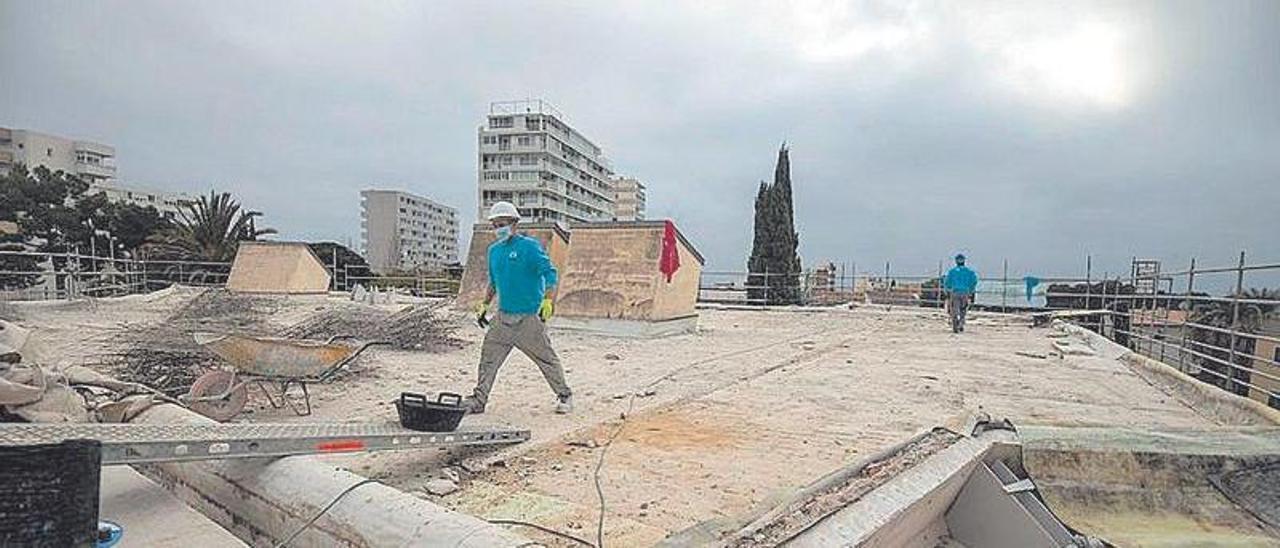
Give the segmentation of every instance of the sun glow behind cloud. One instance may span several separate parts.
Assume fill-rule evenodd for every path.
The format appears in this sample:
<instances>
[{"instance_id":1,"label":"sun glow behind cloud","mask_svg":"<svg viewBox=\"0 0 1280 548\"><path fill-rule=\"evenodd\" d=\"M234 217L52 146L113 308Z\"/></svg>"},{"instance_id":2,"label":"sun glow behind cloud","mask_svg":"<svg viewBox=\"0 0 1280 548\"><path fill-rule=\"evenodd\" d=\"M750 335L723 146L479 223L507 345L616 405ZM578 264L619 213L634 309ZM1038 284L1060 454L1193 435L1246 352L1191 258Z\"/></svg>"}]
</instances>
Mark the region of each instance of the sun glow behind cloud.
<instances>
[{"instance_id":1,"label":"sun glow behind cloud","mask_svg":"<svg viewBox=\"0 0 1280 548\"><path fill-rule=\"evenodd\" d=\"M1122 107L1129 101L1131 95L1130 82L1126 80L1125 62L1121 34L1116 28L1098 23L1080 25L1061 34L1046 36L1029 36L1008 41L996 53L999 65L995 68L997 80L1014 90L1031 97L1060 101L1083 101L1106 107Z\"/></svg>"}]
</instances>

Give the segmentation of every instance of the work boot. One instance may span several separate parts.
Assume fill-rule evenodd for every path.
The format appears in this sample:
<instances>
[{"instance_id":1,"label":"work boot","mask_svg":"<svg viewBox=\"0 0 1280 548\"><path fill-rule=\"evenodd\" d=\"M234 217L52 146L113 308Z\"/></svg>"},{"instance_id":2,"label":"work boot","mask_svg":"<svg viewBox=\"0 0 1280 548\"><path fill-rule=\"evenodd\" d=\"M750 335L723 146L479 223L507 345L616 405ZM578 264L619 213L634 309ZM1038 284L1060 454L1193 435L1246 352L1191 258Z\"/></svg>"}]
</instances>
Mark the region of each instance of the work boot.
<instances>
[{"instance_id":1,"label":"work boot","mask_svg":"<svg viewBox=\"0 0 1280 548\"><path fill-rule=\"evenodd\" d=\"M566 414L571 413L573 409L572 396L559 396L555 410L556 414Z\"/></svg>"},{"instance_id":2,"label":"work boot","mask_svg":"<svg viewBox=\"0 0 1280 548\"><path fill-rule=\"evenodd\" d=\"M468 396L462 400L460 405L465 409L467 414L483 414L485 411L485 406L478 401L474 396Z\"/></svg>"}]
</instances>

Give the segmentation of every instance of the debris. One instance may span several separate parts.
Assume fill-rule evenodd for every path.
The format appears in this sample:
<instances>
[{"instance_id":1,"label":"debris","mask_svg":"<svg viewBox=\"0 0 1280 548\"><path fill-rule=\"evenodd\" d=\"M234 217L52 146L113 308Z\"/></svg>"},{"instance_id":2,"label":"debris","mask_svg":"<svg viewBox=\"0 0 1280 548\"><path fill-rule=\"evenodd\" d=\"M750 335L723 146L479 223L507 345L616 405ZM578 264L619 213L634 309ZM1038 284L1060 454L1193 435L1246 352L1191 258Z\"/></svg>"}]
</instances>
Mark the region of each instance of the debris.
<instances>
[{"instance_id":1,"label":"debris","mask_svg":"<svg viewBox=\"0 0 1280 548\"><path fill-rule=\"evenodd\" d=\"M215 363L215 359L209 354L196 350L166 350L139 346L127 350L122 353L107 356L106 364L115 377L123 381L143 384L170 395L185 393L198 377Z\"/></svg>"},{"instance_id":2,"label":"debris","mask_svg":"<svg viewBox=\"0 0 1280 548\"><path fill-rule=\"evenodd\" d=\"M397 313L389 313L377 308L362 306L347 306L340 309L330 309L283 331L281 335L287 337L314 339L323 339L335 336L347 336L366 341L383 341L400 350L422 350L432 352L440 352L461 348L462 342L452 336L453 327L434 313L443 305L436 303L411 306Z\"/></svg>"},{"instance_id":3,"label":"debris","mask_svg":"<svg viewBox=\"0 0 1280 548\"><path fill-rule=\"evenodd\" d=\"M268 298L234 294L222 289L207 289L196 296L154 328L127 330L120 335L124 350L103 355L101 365L114 377L120 380L142 384L170 395L183 394L198 377L218 361L197 345L190 334L197 331L214 331L228 333L261 333L265 325L265 318L276 311L277 304Z\"/></svg>"},{"instance_id":4,"label":"debris","mask_svg":"<svg viewBox=\"0 0 1280 548\"><path fill-rule=\"evenodd\" d=\"M1015 351L1014 354L1021 356L1038 359L1047 359L1048 355L1044 354L1029 352L1019 351Z\"/></svg>"},{"instance_id":5,"label":"debris","mask_svg":"<svg viewBox=\"0 0 1280 548\"><path fill-rule=\"evenodd\" d=\"M587 440L579 440L571 441L567 442L567 445L592 449L599 447L599 444L593 439L589 439Z\"/></svg>"},{"instance_id":6,"label":"debris","mask_svg":"<svg viewBox=\"0 0 1280 548\"><path fill-rule=\"evenodd\" d=\"M606 360L613 361L617 361L622 359L619 355L612 353L608 353L604 355L604 359Z\"/></svg>"},{"instance_id":7,"label":"debris","mask_svg":"<svg viewBox=\"0 0 1280 548\"><path fill-rule=\"evenodd\" d=\"M460 481L461 479L458 469L451 467L447 467L440 470L443 478L456 483Z\"/></svg>"},{"instance_id":8,"label":"debris","mask_svg":"<svg viewBox=\"0 0 1280 548\"><path fill-rule=\"evenodd\" d=\"M456 482L446 479L434 479L425 483L424 490L428 493L437 496L445 496L456 492L460 489Z\"/></svg>"},{"instance_id":9,"label":"debris","mask_svg":"<svg viewBox=\"0 0 1280 548\"><path fill-rule=\"evenodd\" d=\"M921 375L920 378L927 380L938 381L939 379L938 377L930 375Z\"/></svg>"},{"instance_id":10,"label":"debris","mask_svg":"<svg viewBox=\"0 0 1280 548\"><path fill-rule=\"evenodd\" d=\"M1052 343L1056 350L1065 355L1072 355L1093 356L1097 353L1088 346L1077 344L1067 340L1054 340Z\"/></svg>"},{"instance_id":11,"label":"debris","mask_svg":"<svg viewBox=\"0 0 1280 548\"><path fill-rule=\"evenodd\" d=\"M657 391L654 389L648 389L636 392L635 395L642 398L649 397L656 395Z\"/></svg>"},{"instance_id":12,"label":"debris","mask_svg":"<svg viewBox=\"0 0 1280 548\"><path fill-rule=\"evenodd\" d=\"M527 465L533 465L537 463L537 460L534 458L526 456L523 456L519 458L521 463Z\"/></svg>"}]
</instances>

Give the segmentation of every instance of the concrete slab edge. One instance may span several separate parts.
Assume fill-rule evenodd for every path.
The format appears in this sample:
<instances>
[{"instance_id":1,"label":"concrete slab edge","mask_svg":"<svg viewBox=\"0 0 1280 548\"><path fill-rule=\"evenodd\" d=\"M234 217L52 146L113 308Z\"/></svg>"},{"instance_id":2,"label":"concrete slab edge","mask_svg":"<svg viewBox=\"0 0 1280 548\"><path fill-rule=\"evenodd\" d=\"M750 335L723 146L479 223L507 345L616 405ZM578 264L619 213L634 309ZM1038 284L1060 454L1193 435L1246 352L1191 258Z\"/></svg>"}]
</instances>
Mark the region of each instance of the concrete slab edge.
<instances>
[{"instance_id":1,"label":"concrete slab edge","mask_svg":"<svg viewBox=\"0 0 1280 548\"><path fill-rule=\"evenodd\" d=\"M1101 355L1116 355L1118 360L1158 390L1176 399L1194 411L1216 423L1224 425L1280 425L1280 410L1273 409L1257 401L1234 394L1200 381L1171 366L1137 353L1097 333L1057 319L1054 325L1067 332L1083 337Z\"/></svg>"},{"instance_id":2,"label":"concrete slab edge","mask_svg":"<svg viewBox=\"0 0 1280 548\"><path fill-rule=\"evenodd\" d=\"M831 472L802 488L779 504L758 510L738 519L736 525L739 529L715 544L719 546L729 546L741 540L750 538L756 533L778 521L780 517L802 506L817 495L843 485L872 465L892 457L913 444L917 443L936 432L946 430L942 428L929 428L921 431L892 445ZM664 547L699 546L707 545L709 539L688 535L676 534L659 545ZM721 524L728 531L728 524Z\"/></svg>"},{"instance_id":3,"label":"concrete slab edge","mask_svg":"<svg viewBox=\"0 0 1280 548\"><path fill-rule=\"evenodd\" d=\"M789 541L787 546L913 546L930 541L921 537L935 531L930 526L944 515L972 470L998 445L1008 446L1010 455L1017 455L1017 435L1010 431L996 430L960 440L873 490L861 498L815 524Z\"/></svg>"}]
</instances>

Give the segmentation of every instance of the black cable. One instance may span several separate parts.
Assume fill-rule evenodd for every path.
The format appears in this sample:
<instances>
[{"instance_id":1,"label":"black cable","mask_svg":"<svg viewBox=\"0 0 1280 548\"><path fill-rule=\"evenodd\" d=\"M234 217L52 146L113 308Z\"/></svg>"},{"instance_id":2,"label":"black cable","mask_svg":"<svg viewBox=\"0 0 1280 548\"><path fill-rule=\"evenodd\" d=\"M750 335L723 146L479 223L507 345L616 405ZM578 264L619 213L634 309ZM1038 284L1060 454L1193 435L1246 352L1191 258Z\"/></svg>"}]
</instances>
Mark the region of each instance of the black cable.
<instances>
[{"instance_id":1,"label":"black cable","mask_svg":"<svg viewBox=\"0 0 1280 548\"><path fill-rule=\"evenodd\" d=\"M603 446L593 474L595 487L599 503L599 511L597 529L597 548L603 548L603 533L606 505L603 490L600 481L600 473L604 463L606 455L614 440L619 436L626 425L626 421L631 415L636 395L633 392L629 401L627 411L622 417L622 421Z\"/></svg>"},{"instance_id":2,"label":"black cable","mask_svg":"<svg viewBox=\"0 0 1280 548\"><path fill-rule=\"evenodd\" d=\"M374 479L364 479L349 486L335 497L310 519L281 542L274 545L274 548L284 548L298 536L306 530L335 505L344 497L357 488L366 484L378 482Z\"/></svg>"},{"instance_id":3,"label":"black cable","mask_svg":"<svg viewBox=\"0 0 1280 548\"><path fill-rule=\"evenodd\" d=\"M512 525L529 527L562 538L576 542L584 546L597 548L588 541L578 537L565 533L540 525L534 523L510 519L487 519L489 523L504 525Z\"/></svg>"}]
</instances>

